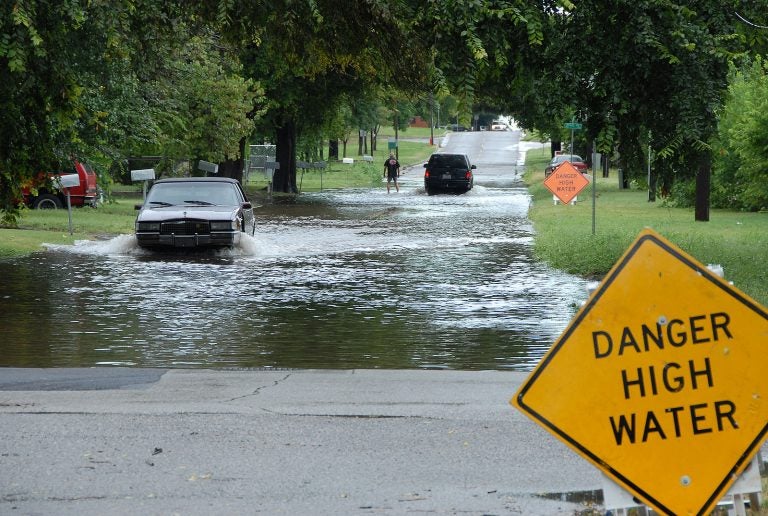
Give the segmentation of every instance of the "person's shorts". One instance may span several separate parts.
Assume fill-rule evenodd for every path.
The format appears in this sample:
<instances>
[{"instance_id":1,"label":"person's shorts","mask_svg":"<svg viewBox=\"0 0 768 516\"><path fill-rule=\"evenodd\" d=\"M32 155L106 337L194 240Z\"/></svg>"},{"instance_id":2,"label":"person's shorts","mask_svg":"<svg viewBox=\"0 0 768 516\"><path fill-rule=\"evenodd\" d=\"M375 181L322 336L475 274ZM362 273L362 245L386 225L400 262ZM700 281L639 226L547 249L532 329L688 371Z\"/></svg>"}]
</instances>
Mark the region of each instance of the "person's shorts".
<instances>
[{"instance_id":1,"label":"person's shorts","mask_svg":"<svg viewBox=\"0 0 768 516\"><path fill-rule=\"evenodd\" d=\"M387 180L390 181L397 181L397 173L392 173L388 172Z\"/></svg>"}]
</instances>

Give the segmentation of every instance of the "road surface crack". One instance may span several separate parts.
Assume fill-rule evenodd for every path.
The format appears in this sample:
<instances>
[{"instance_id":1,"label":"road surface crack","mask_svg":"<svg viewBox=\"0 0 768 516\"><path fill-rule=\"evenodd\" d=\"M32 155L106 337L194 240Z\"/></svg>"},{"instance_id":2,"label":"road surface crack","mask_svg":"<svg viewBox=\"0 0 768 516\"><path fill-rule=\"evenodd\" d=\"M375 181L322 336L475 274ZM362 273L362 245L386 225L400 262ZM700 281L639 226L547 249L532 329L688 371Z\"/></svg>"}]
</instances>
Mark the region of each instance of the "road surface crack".
<instances>
[{"instance_id":1,"label":"road surface crack","mask_svg":"<svg viewBox=\"0 0 768 516\"><path fill-rule=\"evenodd\" d=\"M226 400L226 402L230 402L259 395L263 391L266 389L278 386L281 383L288 379L292 375L289 373L283 377L273 381L270 385L266 385L256 388L253 392L236 397Z\"/></svg>"}]
</instances>

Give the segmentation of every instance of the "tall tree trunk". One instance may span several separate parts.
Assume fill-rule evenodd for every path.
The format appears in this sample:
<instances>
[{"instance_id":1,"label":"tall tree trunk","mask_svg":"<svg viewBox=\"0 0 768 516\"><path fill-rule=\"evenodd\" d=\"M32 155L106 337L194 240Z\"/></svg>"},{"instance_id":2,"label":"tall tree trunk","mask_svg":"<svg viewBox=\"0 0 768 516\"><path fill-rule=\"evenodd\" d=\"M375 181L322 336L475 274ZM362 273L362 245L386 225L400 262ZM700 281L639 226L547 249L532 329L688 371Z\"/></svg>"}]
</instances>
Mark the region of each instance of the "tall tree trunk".
<instances>
[{"instance_id":1,"label":"tall tree trunk","mask_svg":"<svg viewBox=\"0 0 768 516\"><path fill-rule=\"evenodd\" d=\"M273 191L287 193L297 193L298 189L296 185L296 128L295 123L292 119L285 121L283 125L277 129L276 158L280 164L280 168L275 171L273 178Z\"/></svg>"},{"instance_id":2,"label":"tall tree trunk","mask_svg":"<svg viewBox=\"0 0 768 516\"><path fill-rule=\"evenodd\" d=\"M246 139L242 138L239 143L239 156L235 159L228 159L219 163L218 172L215 176L232 178L236 179L242 184L243 180L244 162ZM215 174L207 174L211 176Z\"/></svg>"},{"instance_id":3,"label":"tall tree trunk","mask_svg":"<svg viewBox=\"0 0 768 516\"><path fill-rule=\"evenodd\" d=\"M698 161L698 165L696 177L695 210L695 221L709 221L710 190L711 170L711 157L709 153L705 152Z\"/></svg>"},{"instance_id":4,"label":"tall tree trunk","mask_svg":"<svg viewBox=\"0 0 768 516\"><path fill-rule=\"evenodd\" d=\"M374 128L370 128L370 150L371 150L370 154L373 155L376 150L376 133Z\"/></svg>"},{"instance_id":5,"label":"tall tree trunk","mask_svg":"<svg viewBox=\"0 0 768 516\"><path fill-rule=\"evenodd\" d=\"M339 157L339 143L338 139L331 139L329 142L329 152L328 150L329 160L337 159L338 161Z\"/></svg>"}]
</instances>

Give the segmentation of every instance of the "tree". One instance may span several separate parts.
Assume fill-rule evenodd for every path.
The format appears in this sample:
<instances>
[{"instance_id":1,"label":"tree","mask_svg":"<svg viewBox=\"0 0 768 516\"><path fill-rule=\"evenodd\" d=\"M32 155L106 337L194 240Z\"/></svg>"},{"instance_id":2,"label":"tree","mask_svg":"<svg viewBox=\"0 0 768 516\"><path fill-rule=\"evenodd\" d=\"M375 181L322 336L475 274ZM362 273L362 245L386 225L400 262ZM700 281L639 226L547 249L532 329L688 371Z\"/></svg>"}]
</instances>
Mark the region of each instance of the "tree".
<instances>
[{"instance_id":1,"label":"tree","mask_svg":"<svg viewBox=\"0 0 768 516\"><path fill-rule=\"evenodd\" d=\"M503 99L510 91L517 92L517 77L523 66L523 56L533 48L539 49L544 37L543 28L545 8L566 8L572 6L569 1L546 1L534 3L521 0L506 1L492 0L471 2L416 2L415 11L417 15L414 26L432 44L434 69L430 73L433 92L439 96L451 93L458 102L456 113L463 123L468 123L473 105L478 101L493 107L510 107Z\"/></svg>"},{"instance_id":2,"label":"tree","mask_svg":"<svg viewBox=\"0 0 768 516\"><path fill-rule=\"evenodd\" d=\"M743 48L738 42L733 11L735 2L704 0L681 2L660 2L656 0L592 0L575 4L572 10L550 13L558 30L545 32L552 39L546 42L550 55L562 55L560 67L544 70L545 78L565 94L586 123L590 139L596 139L603 153L619 148L624 170L638 178L644 168L644 154L641 145L651 133L651 142L658 150L654 173L665 191L676 179L695 176L699 182L696 220L708 220L709 140L714 133L727 84L727 64ZM566 51L577 45L590 51L578 53Z\"/></svg>"},{"instance_id":3,"label":"tree","mask_svg":"<svg viewBox=\"0 0 768 516\"><path fill-rule=\"evenodd\" d=\"M277 147L277 159L281 165L274 177L274 191L297 192L295 158L297 137L302 128L322 126L342 94L352 99L363 98L370 89L386 83L413 89L422 83L426 66L424 49L417 32L409 30L408 22L413 18L403 3L380 0L347 3L342 10L333 0L316 0L256 2L242 0L231 2L224 7L217 2L202 2L203 11L229 21L224 33L230 41L242 46L241 58L247 76L259 81L263 86L267 100L266 111L257 131L263 134L274 133Z\"/></svg>"},{"instance_id":4,"label":"tree","mask_svg":"<svg viewBox=\"0 0 768 516\"><path fill-rule=\"evenodd\" d=\"M715 142L715 160L716 166L714 175L713 204L717 207L755 211L768 208L768 170L765 165L768 160L768 65L762 58L757 58L751 63L738 70L734 67L732 71L728 99L722 113Z\"/></svg>"},{"instance_id":5,"label":"tree","mask_svg":"<svg viewBox=\"0 0 768 516\"><path fill-rule=\"evenodd\" d=\"M119 94L130 94L142 65L147 65L174 36L175 23L179 14L176 6L156 1L122 0L106 3L78 2L51 3L40 0L17 0L0 4L0 109L4 113L0 120L0 207L5 222L13 223L18 213L17 205L21 184L42 170L58 170L74 156L88 156L115 139L121 128L133 123L143 128L146 120L139 108L120 111L119 107L139 107L138 99L128 100Z\"/></svg>"},{"instance_id":6,"label":"tree","mask_svg":"<svg viewBox=\"0 0 768 516\"><path fill-rule=\"evenodd\" d=\"M144 152L216 160L238 153L237 142L251 132L261 95L257 85L241 76L236 55L219 42L210 25L195 17L186 4L151 0L117 0L113 2L76 1L53 3L36 0L18 0L0 5L0 107L5 115L0 120L0 207L5 222L14 223L22 184L41 170L62 170L72 157L109 161Z\"/></svg>"},{"instance_id":7,"label":"tree","mask_svg":"<svg viewBox=\"0 0 768 516\"><path fill-rule=\"evenodd\" d=\"M143 95L155 116L153 118L158 127L156 137L149 144L162 154L183 158L201 159L216 162L239 156L241 140L251 135L254 127L254 120L261 113L254 107L263 104L263 92L253 80L242 78L240 66L232 50L221 44L217 35L208 27L203 26L188 30L188 36L183 44L170 55L152 79L142 83Z\"/></svg>"}]
</instances>

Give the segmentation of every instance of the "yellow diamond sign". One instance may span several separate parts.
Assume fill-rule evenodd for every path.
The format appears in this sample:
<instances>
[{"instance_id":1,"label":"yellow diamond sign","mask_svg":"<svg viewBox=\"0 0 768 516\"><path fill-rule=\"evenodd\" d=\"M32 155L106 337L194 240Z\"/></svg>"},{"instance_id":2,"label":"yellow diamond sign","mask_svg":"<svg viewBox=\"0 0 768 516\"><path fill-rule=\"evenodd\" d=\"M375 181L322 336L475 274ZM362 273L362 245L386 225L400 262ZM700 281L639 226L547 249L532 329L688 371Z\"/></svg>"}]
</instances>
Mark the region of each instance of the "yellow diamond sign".
<instances>
[{"instance_id":1,"label":"yellow diamond sign","mask_svg":"<svg viewBox=\"0 0 768 516\"><path fill-rule=\"evenodd\" d=\"M768 311L652 230L645 230L622 256L510 402L660 514L708 514L758 450L768 431Z\"/></svg>"}]
</instances>

